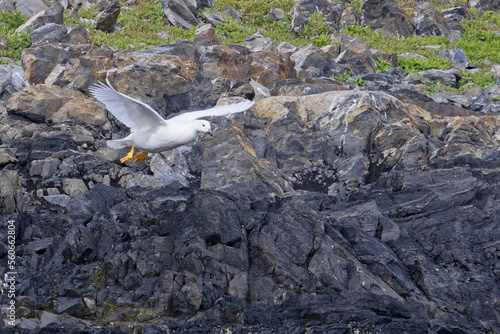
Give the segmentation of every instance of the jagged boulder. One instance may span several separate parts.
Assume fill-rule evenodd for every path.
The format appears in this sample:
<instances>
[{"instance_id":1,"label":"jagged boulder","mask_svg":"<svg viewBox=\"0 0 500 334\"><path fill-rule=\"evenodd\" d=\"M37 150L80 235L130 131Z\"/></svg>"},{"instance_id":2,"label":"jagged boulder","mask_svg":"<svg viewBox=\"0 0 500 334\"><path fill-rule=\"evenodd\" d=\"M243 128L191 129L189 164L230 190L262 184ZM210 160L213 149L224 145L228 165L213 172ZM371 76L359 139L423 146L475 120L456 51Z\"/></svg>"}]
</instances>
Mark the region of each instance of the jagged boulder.
<instances>
[{"instance_id":1,"label":"jagged boulder","mask_svg":"<svg viewBox=\"0 0 500 334\"><path fill-rule=\"evenodd\" d=\"M399 35L403 37L411 37L415 32L415 23L412 17L408 16L398 5L394 0L366 0L362 6L362 20L365 25L371 27L372 29L385 35Z\"/></svg>"}]
</instances>

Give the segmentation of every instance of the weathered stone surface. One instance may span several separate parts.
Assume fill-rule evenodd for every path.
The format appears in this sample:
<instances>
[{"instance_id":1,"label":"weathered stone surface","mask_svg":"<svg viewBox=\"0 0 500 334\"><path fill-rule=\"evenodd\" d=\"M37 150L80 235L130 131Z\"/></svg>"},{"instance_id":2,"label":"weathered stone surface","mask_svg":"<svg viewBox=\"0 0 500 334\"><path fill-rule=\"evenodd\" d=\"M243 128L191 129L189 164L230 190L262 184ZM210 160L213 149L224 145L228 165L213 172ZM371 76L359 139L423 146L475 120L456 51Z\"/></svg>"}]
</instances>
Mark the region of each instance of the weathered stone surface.
<instances>
[{"instance_id":1,"label":"weathered stone surface","mask_svg":"<svg viewBox=\"0 0 500 334\"><path fill-rule=\"evenodd\" d=\"M405 37L409 37L413 35L415 31L415 24L413 18L407 15L397 4L394 0L366 0L362 6L362 15L364 24L385 35L399 35Z\"/></svg>"},{"instance_id":2,"label":"weathered stone surface","mask_svg":"<svg viewBox=\"0 0 500 334\"><path fill-rule=\"evenodd\" d=\"M359 14L355 8L351 7L346 7L342 12L342 14L339 21L340 25L344 26L349 25L359 25L361 22L361 18Z\"/></svg>"},{"instance_id":3,"label":"weathered stone surface","mask_svg":"<svg viewBox=\"0 0 500 334\"><path fill-rule=\"evenodd\" d=\"M162 0L160 2L164 8L164 12L165 16L170 24L176 27L184 28L189 29L195 26L199 23L197 19L193 13L196 11L197 7L196 1L188 0L169 0L171 1Z\"/></svg>"},{"instance_id":4,"label":"weathered stone surface","mask_svg":"<svg viewBox=\"0 0 500 334\"><path fill-rule=\"evenodd\" d=\"M4 229L10 219L16 224L19 317L35 319L2 329L7 333L85 332L92 333L196 333L203 332L308 333L494 333L499 332L499 274L500 140L499 103L490 99L500 95L498 87L467 89L463 94L441 90L431 97L418 93L439 80L453 87L461 77L459 71L435 71L406 75L399 66L377 74L375 57L393 61L397 56L369 49L361 41L343 36L322 49L312 46L296 48L287 44L260 50L269 41L256 35L250 47L177 42L142 50L114 51L67 43L37 45L24 51L23 65L34 86L12 88L14 77L8 68L5 87L8 112L0 111L0 222ZM186 109L198 109L247 97L258 101L251 111L212 120L214 136L202 135L191 145L149 156L147 162L120 164L126 150L111 150L104 141L123 137L129 132L86 92L89 84L107 77L119 91L149 103L164 116ZM341 84L330 76L344 71L357 72L358 87L348 80ZM336 21L346 10L345 5L325 2ZM0 259L7 261L8 243L0 242Z\"/></svg>"},{"instance_id":5,"label":"weathered stone surface","mask_svg":"<svg viewBox=\"0 0 500 334\"><path fill-rule=\"evenodd\" d=\"M36 13L36 15L26 15L30 17L30 19L22 25L16 29L16 32L24 32L30 29L34 30L48 23L63 24L63 17L64 7L59 3L57 2L49 8Z\"/></svg>"},{"instance_id":6,"label":"weathered stone surface","mask_svg":"<svg viewBox=\"0 0 500 334\"><path fill-rule=\"evenodd\" d=\"M0 65L0 100L7 101L13 93L14 93L25 88L28 84L24 75L23 67L15 65Z\"/></svg>"},{"instance_id":7,"label":"weathered stone surface","mask_svg":"<svg viewBox=\"0 0 500 334\"><path fill-rule=\"evenodd\" d=\"M22 193L21 181L17 172L18 171L12 170L2 169L0 172L0 208L3 214L13 214L19 211L21 207Z\"/></svg>"},{"instance_id":8,"label":"weathered stone surface","mask_svg":"<svg viewBox=\"0 0 500 334\"><path fill-rule=\"evenodd\" d=\"M252 54L252 60L250 66L250 74L251 78L264 86L269 87L274 81L296 77L296 71L294 68L290 55L266 51L261 52L256 52Z\"/></svg>"},{"instance_id":9,"label":"weathered stone surface","mask_svg":"<svg viewBox=\"0 0 500 334\"><path fill-rule=\"evenodd\" d=\"M335 60L336 63L346 65L354 75L370 73L375 73L377 69L377 65L376 60L373 56L367 44L361 38L351 38L347 37L343 38L340 50L340 53Z\"/></svg>"},{"instance_id":10,"label":"weathered stone surface","mask_svg":"<svg viewBox=\"0 0 500 334\"><path fill-rule=\"evenodd\" d=\"M499 3L494 0L471 0L470 2L470 6L480 8L484 10L492 10L492 11L496 10L500 10L500 3Z\"/></svg>"},{"instance_id":11,"label":"weathered stone surface","mask_svg":"<svg viewBox=\"0 0 500 334\"><path fill-rule=\"evenodd\" d=\"M16 9L20 11L21 13L22 14L30 18L43 11L48 9L48 8L47 4L40 0L27 0L25 1L17 1L16 4Z\"/></svg>"},{"instance_id":12,"label":"weathered stone surface","mask_svg":"<svg viewBox=\"0 0 500 334\"><path fill-rule=\"evenodd\" d=\"M431 82L439 82L445 85L452 87L457 87L459 81L462 77L459 71L455 69L447 70L436 70L428 70L419 72L419 75L425 79Z\"/></svg>"},{"instance_id":13,"label":"weathered stone surface","mask_svg":"<svg viewBox=\"0 0 500 334\"><path fill-rule=\"evenodd\" d=\"M87 88L90 83L94 82L96 77L102 80L101 76L105 71L111 67L111 59L113 52L109 49L101 48L96 48L92 45L88 44L77 45L76 44L53 44L41 45L29 48L23 50L22 61L26 76L29 82L33 84L38 84L47 82L51 84L55 83L62 86L72 83L78 88Z\"/></svg>"},{"instance_id":14,"label":"weathered stone surface","mask_svg":"<svg viewBox=\"0 0 500 334\"><path fill-rule=\"evenodd\" d=\"M76 91L64 90L57 86L49 85L39 85L35 86L28 86L25 90L14 93L7 103L7 112L25 117L34 122L44 122L60 109L65 103L79 97L79 95Z\"/></svg>"},{"instance_id":15,"label":"weathered stone surface","mask_svg":"<svg viewBox=\"0 0 500 334\"><path fill-rule=\"evenodd\" d=\"M114 1L110 2L106 1L100 1L96 10L96 20L97 18L96 28L105 32L111 32L114 30L118 17L120 13L120 6L118 1Z\"/></svg>"},{"instance_id":16,"label":"weathered stone surface","mask_svg":"<svg viewBox=\"0 0 500 334\"><path fill-rule=\"evenodd\" d=\"M415 34L422 36L434 35L435 36L442 36L446 38L450 38L450 30L446 21L442 14L435 10L431 9L426 9L418 14L415 19L416 29Z\"/></svg>"},{"instance_id":17,"label":"weathered stone surface","mask_svg":"<svg viewBox=\"0 0 500 334\"><path fill-rule=\"evenodd\" d=\"M278 43L270 38L268 38L264 37L261 33L257 32L250 36L245 39L244 44L247 48L254 52L267 51L277 52L278 48Z\"/></svg>"},{"instance_id":18,"label":"weathered stone surface","mask_svg":"<svg viewBox=\"0 0 500 334\"><path fill-rule=\"evenodd\" d=\"M31 35L32 41L32 47L45 44L54 43L82 44L89 44L89 37L87 31L83 26L79 25L66 26L64 25L52 23L49 23L33 31Z\"/></svg>"},{"instance_id":19,"label":"weathered stone surface","mask_svg":"<svg viewBox=\"0 0 500 334\"><path fill-rule=\"evenodd\" d=\"M437 54L443 57L447 58L460 69L464 70L465 69L469 67L470 67L467 57L464 51L460 49L455 47L454 49L450 49L436 52L436 54Z\"/></svg>"},{"instance_id":20,"label":"weathered stone surface","mask_svg":"<svg viewBox=\"0 0 500 334\"><path fill-rule=\"evenodd\" d=\"M218 38L215 33L215 31L212 25L208 24L197 29L195 33L195 43L199 45L207 46L212 45L217 45L222 44L220 40Z\"/></svg>"}]
</instances>

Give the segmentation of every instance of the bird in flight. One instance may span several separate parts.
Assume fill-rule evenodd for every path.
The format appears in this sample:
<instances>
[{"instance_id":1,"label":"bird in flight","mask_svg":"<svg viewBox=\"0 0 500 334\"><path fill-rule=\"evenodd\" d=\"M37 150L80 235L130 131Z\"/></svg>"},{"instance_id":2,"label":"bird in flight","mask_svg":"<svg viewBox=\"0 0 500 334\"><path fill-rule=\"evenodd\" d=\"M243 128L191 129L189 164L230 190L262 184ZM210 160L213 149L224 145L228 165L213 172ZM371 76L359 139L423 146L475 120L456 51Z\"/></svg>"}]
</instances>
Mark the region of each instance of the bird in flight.
<instances>
[{"instance_id":1,"label":"bird in flight","mask_svg":"<svg viewBox=\"0 0 500 334\"><path fill-rule=\"evenodd\" d=\"M213 107L205 110L186 112L171 118L165 119L146 103L118 92L111 85L106 77L107 85L100 82L90 86L89 90L94 97L105 105L108 110L121 122L130 128L131 132L126 138L107 141L107 145L114 149L120 149L124 147L131 147L130 152L120 160L123 164L131 159L135 162L146 160L148 153L156 153L173 149L191 142L197 137L198 132L211 133L211 124L207 121L200 118L219 116L225 116L245 111L256 103L248 100L243 102ZM134 149L142 151L134 156Z\"/></svg>"}]
</instances>

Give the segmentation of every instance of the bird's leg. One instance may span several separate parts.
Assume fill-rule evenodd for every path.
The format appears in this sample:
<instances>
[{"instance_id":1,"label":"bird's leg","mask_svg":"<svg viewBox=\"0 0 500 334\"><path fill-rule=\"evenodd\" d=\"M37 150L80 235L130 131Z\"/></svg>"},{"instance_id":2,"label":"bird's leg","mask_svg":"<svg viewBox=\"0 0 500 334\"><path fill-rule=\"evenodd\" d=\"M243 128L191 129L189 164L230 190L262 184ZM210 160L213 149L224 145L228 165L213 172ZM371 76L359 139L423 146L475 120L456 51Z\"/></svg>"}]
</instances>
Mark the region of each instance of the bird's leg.
<instances>
[{"instance_id":1,"label":"bird's leg","mask_svg":"<svg viewBox=\"0 0 500 334\"><path fill-rule=\"evenodd\" d=\"M132 145L130 152L124 157L121 159L120 160L121 163L124 163L132 159L133 155L133 154L135 147Z\"/></svg>"},{"instance_id":2,"label":"bird's leg","mask_svg":"<svg viewBox=\"0 0 500 334\"><path fill-rule=\"evenodd\" d=\"M145 161L145 160L148 156L148 152L142 152L137 154L136 154L134 158L134 162L141 161Z\"/></svg>"}]
</instances>

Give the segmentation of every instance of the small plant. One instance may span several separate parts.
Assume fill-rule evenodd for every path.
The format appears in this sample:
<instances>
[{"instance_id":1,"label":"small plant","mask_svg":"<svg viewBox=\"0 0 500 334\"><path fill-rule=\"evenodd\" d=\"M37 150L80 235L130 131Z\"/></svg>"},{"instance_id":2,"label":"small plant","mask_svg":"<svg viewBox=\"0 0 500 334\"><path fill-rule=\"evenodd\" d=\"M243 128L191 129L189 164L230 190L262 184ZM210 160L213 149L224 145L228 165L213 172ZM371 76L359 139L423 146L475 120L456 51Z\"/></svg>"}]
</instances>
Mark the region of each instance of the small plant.
<instances>
[{"instance_id":1,"label":"small plant","mask_svg":"<svg viewBox=\"0 0 500 334\"><path fill-rule=\"evenodd\" d=\"M413 57L414 58L399 59L399 66L404 70L405 74L412 73L417 73L421 71L432 69L437 69L446 70L451 68L450 64L446 59L439 57L434 57L434 59L424 59Z\"/></svg>"},{"instance_id":2,"label":"small plant","mask_svg":"<svg viewBox=\"0 0 500 334\"><path fill-rule=\"evenodd\" d=\"M331 44L331 40L330 40L329 36L324 35L320 35L320 36L313 37L311 40L312 44L314 44L319 47L323 47L327 45Z\"/></svg>"},{"instance_id":3,"label":"small plant","mask_svg":"<svg viewBox=\"0 0 500 334\"><path fill-rule=\"evenodd\" d=\"M326 19L324 15L319 12L313 12L308 18L303 30L304 31L300 34L304 37L312 38L317 36L328 35L334 31L325 23Z\"/></svg>"},{"instance_id":4,"label":"small plant","mask_svg":"<svg viewBox=\"0 0 500 334\"><path fill-rule=\"evenodd\" d=\"M31 38L29 32L16 33L15 30L21 25L26 22L28 18L20 13L19 11L14 11L12 14L1 10L0 15L0 35L7 35L8 40L7 41L8 46L6 50L0 50L0 57L7 57L16 60L20 60L23 49L31 45Z\"/></svg>"},{"instance_id":5,"label":"small plant","mask_svg":"<svg viewBox=\"0 0 500 334\"><path fill-rule=\"evenodd\" d=\"M367 81L362 78L358 76L359 77L356 77L351 80L349 80L358 86L358 87L362 87L365 86L366 82Z\"/></svg>"},{"instance_id":6,"label":"small plant","mask_svg":"<svg viewBox=\"0 0 500 334\"><path fill-rule=\"evenodd\" d=\"M383 73L387 71L392 68L392 65L388 62L380 57L378 57L377 60L378 71L379 73Z\"/></svg>"},{"instance_id":7,"label":"small plant","mask_svg":"<svg viewBox=\"0 0 500 334\"><path fill-rule=\"evenodd\" d=\"M344 71L344 72L332 74L332 78L341 83L343 83L347 81L352 75L353 74L349 71Z\"/></svg>"}]
</instances>

